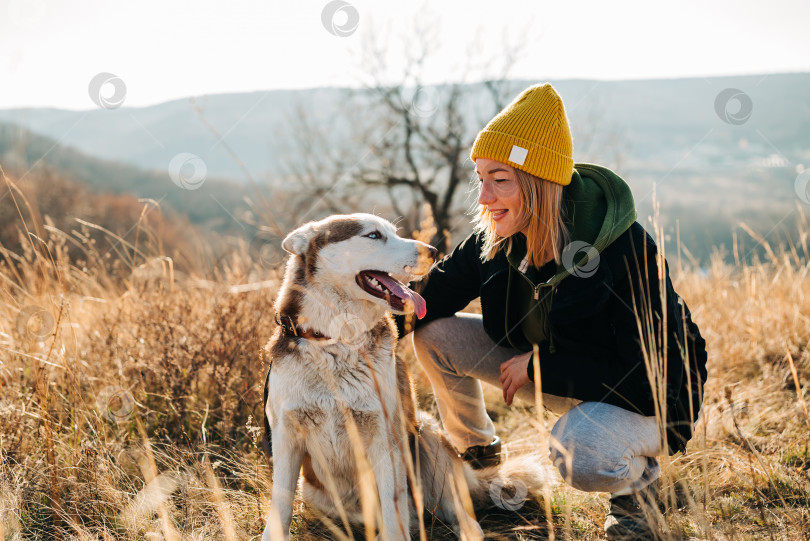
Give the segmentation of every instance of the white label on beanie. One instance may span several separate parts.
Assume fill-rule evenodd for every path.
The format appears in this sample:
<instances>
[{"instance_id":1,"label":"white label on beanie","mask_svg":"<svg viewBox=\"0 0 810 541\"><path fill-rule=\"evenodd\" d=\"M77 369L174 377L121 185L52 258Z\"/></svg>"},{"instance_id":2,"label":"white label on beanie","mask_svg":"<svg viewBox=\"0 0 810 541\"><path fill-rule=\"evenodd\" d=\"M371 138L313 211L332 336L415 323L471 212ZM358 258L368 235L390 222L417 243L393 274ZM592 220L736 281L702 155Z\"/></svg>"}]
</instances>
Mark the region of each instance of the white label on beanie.
<instances>
[{"instance_id":1,"label":"white label on beanie","mask_svg":"<svg viewBox=\"0 0 810 541\"><path fill-rule=\"evenodd\" d=\"M519 165L523 165L528 153L528 149L513 145L511 151L509 158L508 157L509 161Z\"/></svg>"}]
</instances>

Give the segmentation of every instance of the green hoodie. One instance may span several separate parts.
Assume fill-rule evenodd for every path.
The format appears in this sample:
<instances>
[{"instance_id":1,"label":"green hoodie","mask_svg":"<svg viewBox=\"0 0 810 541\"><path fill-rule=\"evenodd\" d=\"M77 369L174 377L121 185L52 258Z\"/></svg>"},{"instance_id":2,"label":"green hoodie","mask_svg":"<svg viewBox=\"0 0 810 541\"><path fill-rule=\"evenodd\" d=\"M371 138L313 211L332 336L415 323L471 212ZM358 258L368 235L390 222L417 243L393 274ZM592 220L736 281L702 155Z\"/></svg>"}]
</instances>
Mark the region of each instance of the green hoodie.
<instances>
[{"instance_id":1,"label":"green hoodie","mask_svg":"<svg viewBox=\"0 0 810 541\"><path fill-rule=\"evenodd\" d=\"M526 240L523 234L514 235L510 253L506 256L510 264L506 298L507 307L506 330L518 323L528 342L538 344L548 338L547 316L551 306L555 287L578 269L586 276L591 269L587 264L590 258L596 256L631 226L635 221L637 216L631 191L625 181L609 169L592 164L578 163L575 167L571 182L566 188L566 225L570 235L570 248L564 251L560 264L551 261L539 269L530 266L525 273L518 270L520 263L526 255Z\"/></svg>"}]
</instances>

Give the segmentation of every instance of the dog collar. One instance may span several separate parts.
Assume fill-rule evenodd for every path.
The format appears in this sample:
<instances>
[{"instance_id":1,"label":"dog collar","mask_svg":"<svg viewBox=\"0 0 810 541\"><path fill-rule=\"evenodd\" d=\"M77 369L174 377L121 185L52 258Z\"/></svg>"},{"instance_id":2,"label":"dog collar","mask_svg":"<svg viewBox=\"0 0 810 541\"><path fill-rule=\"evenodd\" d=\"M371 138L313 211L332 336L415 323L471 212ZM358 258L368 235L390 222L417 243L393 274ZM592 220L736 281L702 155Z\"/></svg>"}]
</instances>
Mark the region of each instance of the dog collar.
<instances>
[{"instance_id":1,"label":"dog collar","mask_svg":"<svg viewBox=\"0 0 810 541\"><path fill-rule=\"evenodd\" d=\"M290 316L279 315L278 312L275 317L276 322L282 330L283 334L290 336L318 340L329 340L330 338L319 332L301 328L297 326L295 320Z\"/></svg>"}]
</instances>

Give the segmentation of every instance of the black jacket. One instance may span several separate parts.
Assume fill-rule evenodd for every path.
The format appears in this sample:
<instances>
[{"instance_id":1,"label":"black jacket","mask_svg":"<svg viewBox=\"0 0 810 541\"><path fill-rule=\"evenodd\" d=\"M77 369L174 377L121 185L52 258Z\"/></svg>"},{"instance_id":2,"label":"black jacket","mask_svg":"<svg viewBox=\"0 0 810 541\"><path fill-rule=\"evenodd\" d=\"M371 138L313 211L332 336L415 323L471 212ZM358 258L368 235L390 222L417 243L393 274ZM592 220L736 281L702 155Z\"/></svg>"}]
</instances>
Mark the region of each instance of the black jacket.
<instances>
[{"instance_id":1,"label":"black jacket","mask_svg":"<svg viewBox=\"0 0 810 541\"><path fill-rule=\"evenodd\" d=\"M586 277L570 276L550 290L552 297L548 317L549 339L539 343L542 392L555 395L608 403L648 416L656 414L654 395L646 369L644 351L650 351L650 359L662 359L660 373L666 373L666 411L668 444L671 454L683 450L692 435L693 424L702 404L703 384L707 378L705 344L687 306L674 290L665 264L665 302L662 306L656 258L657 246L641 225L636 222L601 252L595 272ZM480 296L484 330L499 345L530 351L531 346L522 335L519 324L506 328L507 315L506 294L510 265L502 250L492 260L481 262L482 237L473 233L432 269L421 292L427 303L427 316L419 321L401 316L395 317L400 336L435 319L452 316ZM663 314L666 310L666 356L654 354L663 349L662 330ZM533 366L528 363L529 377L534 381Z\"/></svg>"}]
</instances>

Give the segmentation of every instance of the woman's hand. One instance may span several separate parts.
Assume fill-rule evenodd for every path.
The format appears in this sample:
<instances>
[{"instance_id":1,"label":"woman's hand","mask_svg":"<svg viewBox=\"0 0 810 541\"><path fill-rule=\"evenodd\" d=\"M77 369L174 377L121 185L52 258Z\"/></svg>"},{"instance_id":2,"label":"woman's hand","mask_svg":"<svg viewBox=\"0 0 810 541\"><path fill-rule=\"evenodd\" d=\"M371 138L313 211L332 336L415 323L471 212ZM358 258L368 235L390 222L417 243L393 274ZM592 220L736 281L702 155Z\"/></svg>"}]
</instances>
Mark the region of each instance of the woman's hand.
<instances>
[{"instance_id":1,"label":"woman's hand","mask_svg":"<svg viewBox=\"0 0 810 541\"><path fill-rule=\"evenodd\" d=\"M519 389L530 382L527 371L529 362L531 361L533 353L528 351L528 353L517 355L501 364L500 369L500 381L503 391L503 396L507 406L511 406L514 395Z\"/></svg>"}]
</instances>

